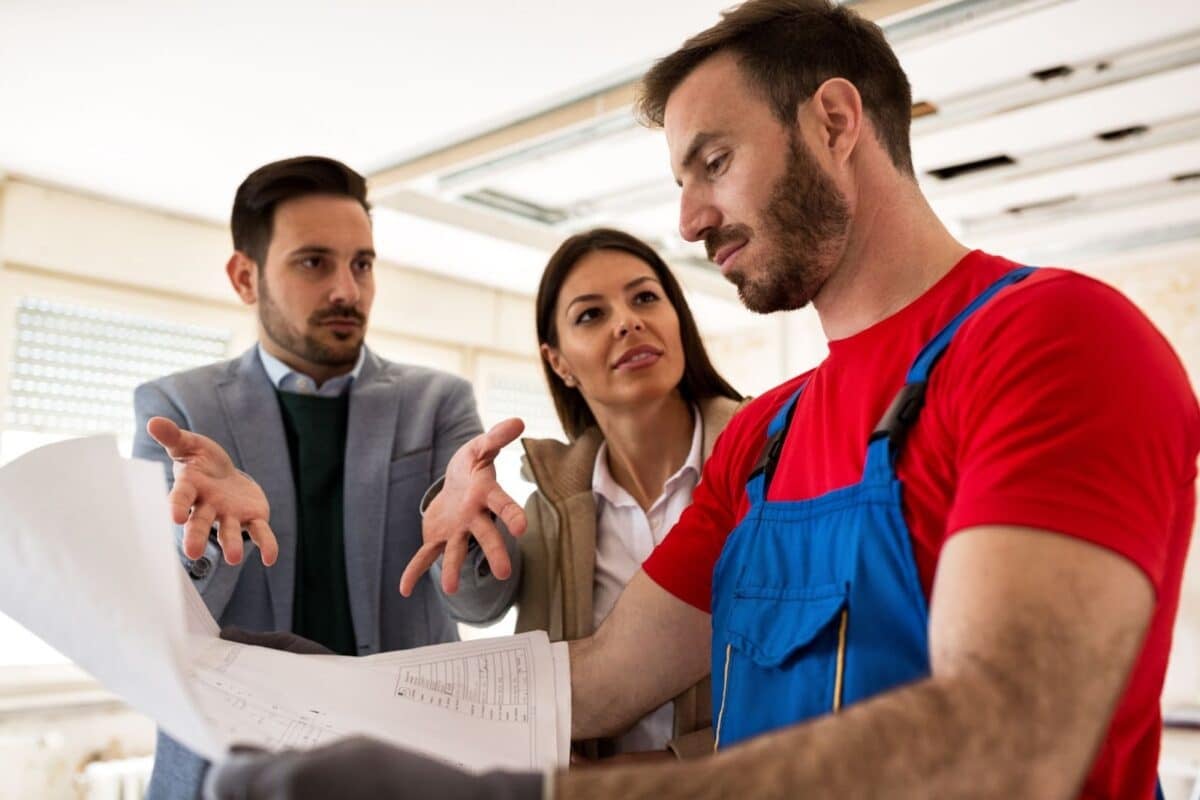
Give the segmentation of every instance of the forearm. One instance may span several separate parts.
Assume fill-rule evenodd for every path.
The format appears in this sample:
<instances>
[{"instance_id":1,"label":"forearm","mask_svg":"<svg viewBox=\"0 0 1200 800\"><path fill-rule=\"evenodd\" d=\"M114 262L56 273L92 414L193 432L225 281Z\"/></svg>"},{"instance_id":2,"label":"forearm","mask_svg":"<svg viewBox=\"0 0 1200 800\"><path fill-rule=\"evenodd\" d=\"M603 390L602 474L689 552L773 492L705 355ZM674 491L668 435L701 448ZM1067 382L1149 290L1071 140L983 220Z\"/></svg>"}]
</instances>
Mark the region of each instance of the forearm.
<instances>
[{"instance_id":1,"label":"forearm","mask_svg":"<svg viewBox=\"0 0 1200 800\"><path fill-rule=\"evenodd\" d=\"M703 760L647 768L576 771L558 776L556 797L565 800L588 800L614 797L667 799L674 798L823 798L886 796L890 798L974 797L1070 798L1081 775L1038 768L1055 749L1051 727L1031 728L1014 719L1012 710L995 700L1004 695L959 681L929 679L810 723L767 734Z\"/></svg>"},{"instance_id":2,"label":"forearm","mask_svg":"<svg viewBox=\"0 0 1200 800\"><path fill-rule=\"evenodd\" d=\"M641 571L630 581L611 613L594 636L570 643L572 695L572 740L619 734L642 716L699 681L709 670L710 616L667 593Z\"/></svg>"},{"instance_id":3,"label":"forearm","mask_svg":"<svg viewBox=\"0 0 1200 800\"><path fill-rule=\"evenodd\" d=\"M621 680L619 674L605 669L606 660L603 656L603 646L593 636L585 639L569 642L569 654L571 665L572 713L572 741L616 735L626 730L650 709L657 707L663 701L654 702L655 693L641 689L641 680Z\"/></svg>"}]
</instances>

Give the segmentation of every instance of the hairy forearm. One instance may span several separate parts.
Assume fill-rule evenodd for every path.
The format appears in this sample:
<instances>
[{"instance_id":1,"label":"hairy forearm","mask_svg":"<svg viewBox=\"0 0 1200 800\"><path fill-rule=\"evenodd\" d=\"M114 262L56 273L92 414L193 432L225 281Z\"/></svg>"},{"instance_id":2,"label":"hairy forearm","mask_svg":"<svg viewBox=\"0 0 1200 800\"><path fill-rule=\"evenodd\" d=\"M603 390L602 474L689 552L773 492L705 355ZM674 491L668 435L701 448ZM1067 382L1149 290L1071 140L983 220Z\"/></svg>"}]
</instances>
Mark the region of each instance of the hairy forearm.
<instances>
[{"instance_id":1,"label":"hairy forearm","mask_svg":"<svg viewBox=\"0 0 1200 800\"><path fill-rule=\"evenodd\" d=\"M1074 794L1077 774L1038 768L1056 746L1050 729L1032 729L1015 721L1000 699L1010 695L974 682L929 679L810 723L767 734L703 760L654 768L622 768L574 772L560 776L556 796L565 800L589 800L614 797L677 798L714 798L741 797L769 798L885 796L889 798L970 797L1068 798Z\"/></svg>"},{"instance_id":2,"label":"hairy forearm","mask_svg":"<svg viewBox=\"0 0 1200 800\"><path fill-rule=\"evenodd\" d=\"M572 738L577 740L620 734L642 716L699 681L709 670L710 616L676 599L639 571L627 586L613 611L593 636L570 643L572 698Z\"/></svg>"},{"instance_id":3,"label":"hairy forearm","mask_svg":"<svg viewBox=\"0 0 1200 800\"><path fill-rule=\"evenodd\" d=\"M572 691L572 739L577 740L616 735L627 729L650 709L655 708L672 695L653 692L653 687L646 687L641 675L627 673L623 681L621 671L612 667L612 659L606 656L604 643L595 637L569 642Z\"/></svg>"}]
</instances>

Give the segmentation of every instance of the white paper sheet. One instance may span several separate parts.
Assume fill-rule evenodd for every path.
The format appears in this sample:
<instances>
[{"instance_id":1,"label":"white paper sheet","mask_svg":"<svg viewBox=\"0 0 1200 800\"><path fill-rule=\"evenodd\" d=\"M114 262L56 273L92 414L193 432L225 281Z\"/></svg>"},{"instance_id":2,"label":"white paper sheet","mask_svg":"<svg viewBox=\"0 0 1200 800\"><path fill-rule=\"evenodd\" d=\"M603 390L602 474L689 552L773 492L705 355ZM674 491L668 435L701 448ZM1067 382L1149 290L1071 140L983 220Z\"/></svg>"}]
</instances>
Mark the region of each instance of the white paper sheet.
<instances>
[{"instance_id":1,"label":"white paper sheet","mask_svg":"<svg viewBox=\"0 0 1200 800\"><path fill-rule=\"evenodd\" d=\"M536 769L565 765L569 758L570 690L565 645L551 647L544 633L435 646L362 658L300 655L222 641L215 622L178 563L170 530L161 468L156 464L120 460L111 437L95 437L56 444L28 454L0 471L0 609L47 641L192 749L213 760L239 742L272 749L314 747L351 734L371 735L477 771L495 767Z\"/></svg>"}]
</instances>

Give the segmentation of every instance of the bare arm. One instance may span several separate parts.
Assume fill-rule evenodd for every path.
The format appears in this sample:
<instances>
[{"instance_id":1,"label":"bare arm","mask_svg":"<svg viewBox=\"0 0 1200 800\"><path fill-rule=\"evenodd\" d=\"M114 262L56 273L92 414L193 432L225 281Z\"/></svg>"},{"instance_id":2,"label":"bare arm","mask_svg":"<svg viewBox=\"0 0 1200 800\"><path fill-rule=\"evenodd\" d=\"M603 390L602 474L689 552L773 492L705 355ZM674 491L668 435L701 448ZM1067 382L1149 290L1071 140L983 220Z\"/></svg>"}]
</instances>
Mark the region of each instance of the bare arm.
<instances>
[{"instance_id":1,"label":"bare arm","mask_svg":"<svg viewBox=\"0 0 1200 800\"><path fill-rule=\"evenodd\" d=\"M572 739L583 739L620 733L644 715L686 689L708 673L711 632L710 615L674 597L640 570L626 587L609 615L594 636L570 643L572 698Z\"/></svg>"},{"instance_id":2,"label":"bare arm","mask_svg":"<svg viewBox=\"0 0 1200 800\"><path fill-rule=\"evenodd\" d=\"M1069 798L1076 796L1095 755L1143 641L1154 604L1153 588L1141 571L1120 556L1077 539L1029 529L991 526L963 531L948 542L942 555L933 595L930 624L931 678L885 694L838 714L759 737L704 761L678 765L564 773L557 780L557 796L574 800L610 797L687 798L750 797L859 797L885 793L890 798L967 797ZM594 724L604 714L586 706L599 679L586 673L575 683L578 724Z\"/></svg>"}]
</instances>

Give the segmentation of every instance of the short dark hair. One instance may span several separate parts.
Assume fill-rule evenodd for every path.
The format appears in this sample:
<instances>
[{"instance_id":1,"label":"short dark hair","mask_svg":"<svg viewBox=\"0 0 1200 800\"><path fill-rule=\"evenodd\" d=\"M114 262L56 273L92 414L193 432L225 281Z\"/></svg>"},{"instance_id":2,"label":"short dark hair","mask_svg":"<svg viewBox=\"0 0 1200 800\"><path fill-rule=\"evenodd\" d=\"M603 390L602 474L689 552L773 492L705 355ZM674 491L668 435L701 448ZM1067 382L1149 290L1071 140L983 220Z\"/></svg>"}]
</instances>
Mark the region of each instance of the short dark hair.
<instances>
[{"instance_id":1,"label":"short dark hair","mask_svg":"<svg viewBox=\"0 0 1200 800\"><path fill-rule=\"evenodd\" d=\"M643 78L636 109L642 122L653 127L662 127L668 97L699 64L723 49L736 55L744 75L764 95L776 117L785 125L794 125L796 109L827 80L840 77L852 83L861 95L864 109L897 170L913 176L910 142L912 104L910 83L879 27L850 10L826 0L750 0L723 12L720 22L687 40L678 50L655 63Z\"/></svg>"},{"instance_id":2,"label":"short dark hair","mask_svg":"<svg viewBox=\"0 0 1200 800\"><path fill-rule=\"evenodd\" d=\"M685 364L679 388L682 395L690 404L712 397L725 397L739 401L743 397L720 375L711 363L680 285L664 261L648 244L629 234L615 229L599 228L573 235L565 240L551 257L542 275L535 303L538 345L559 346L555 312L562 287L572 270L587 254L598 251L618 251L630 254L647 264L654 272L678 317ZM544 358L543 369L559 419L569 438L573 440L598 423L579 390L566 385Z\"/></svg>"},{"instance_id":3,"label":"short dark hair","mask_svg":"<svg viewBox=\"0 0 1200 800\"><path fill-rule=\"evenodd\" d=\"M316 156L300 156L270 163L255 170L240 185L235 195L231 217L231 226L234 248L252 258L261 270L272 237L274 213L279 203L305 196L318 195L344 196L356 200L369 213L366 182L363 176L337 160Z\"/></svg>"}]
</instances>

